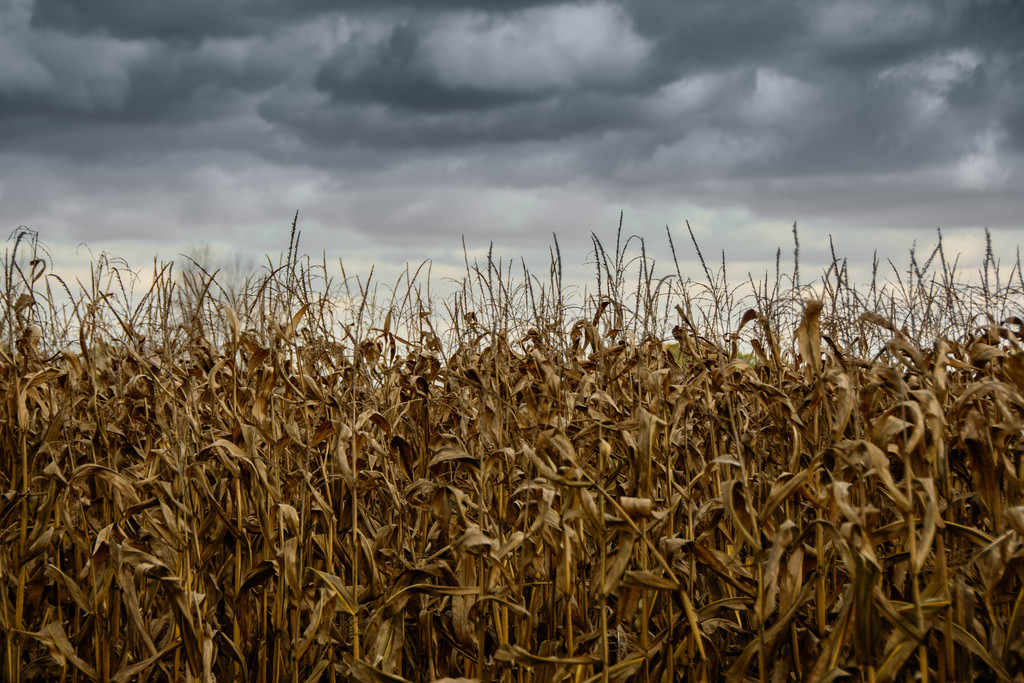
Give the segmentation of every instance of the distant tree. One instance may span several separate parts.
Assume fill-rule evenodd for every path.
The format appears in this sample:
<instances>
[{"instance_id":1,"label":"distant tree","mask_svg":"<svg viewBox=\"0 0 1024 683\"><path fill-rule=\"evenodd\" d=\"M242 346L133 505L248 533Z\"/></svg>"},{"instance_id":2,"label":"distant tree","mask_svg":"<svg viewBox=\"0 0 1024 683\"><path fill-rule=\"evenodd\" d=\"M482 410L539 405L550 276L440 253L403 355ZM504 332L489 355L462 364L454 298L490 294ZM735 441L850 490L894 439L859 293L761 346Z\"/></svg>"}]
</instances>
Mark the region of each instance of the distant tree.
<instances>
[{"instance_id":1,"label":"distant tree","mask_svg":"<svg viewBox=\"0 0 1024 683\"><path fill-rule=\"evenodd\" d=\"M196 300L208 286L208 295L236 308L243 303L257 270L256 259L250 253L237 251L225 256L215 255L209 244L194 244L188 246L179 260L180 283L183 288L183 294L188 299Z\"/></svg>"}]
</instances>

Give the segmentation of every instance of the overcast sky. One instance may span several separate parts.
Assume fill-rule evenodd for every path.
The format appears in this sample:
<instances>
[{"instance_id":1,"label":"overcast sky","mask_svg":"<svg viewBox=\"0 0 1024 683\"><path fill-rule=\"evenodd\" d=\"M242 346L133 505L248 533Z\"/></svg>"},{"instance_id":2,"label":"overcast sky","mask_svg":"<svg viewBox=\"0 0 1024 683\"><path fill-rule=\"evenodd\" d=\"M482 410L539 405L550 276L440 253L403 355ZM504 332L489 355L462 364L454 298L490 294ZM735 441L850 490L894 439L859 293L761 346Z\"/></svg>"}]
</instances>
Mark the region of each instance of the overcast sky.
<instances>
[{"instance_id":1,"label":"overcast sky","mask_svg":"<svg viewBox=\"0 0 1024 683\"><path fill-rule=\"evenodd\" d=\"M682 246L687 218L708 254L724 249L730 262L764 268L780 245L788 252L793 221L799 221L806 258L824 258L829 233L841 254L866 261L875 247L899 260L913 241L930 245L939 227L950 245L975 255L983 248L982 227L989 226L1000 249L1015 249L1024 223L1024 3L1008 0L790 2L758 0L588 2L391 0L0 0L0 198L5 234L26 224L63 259L81 242L142 265L156 253L172 259L186 243L211 243L217 251L262 254L287 248L287 226L298 208L305 249L356 269L432 257L439 268L462 261L462 236L474 255L491 243L504 256L545 256L554 231L570 266L583 266L591 230L610 243L622 209L627 232L646 235L652 248L664 249L666 224Z\"/></svg>"}]
</instances>

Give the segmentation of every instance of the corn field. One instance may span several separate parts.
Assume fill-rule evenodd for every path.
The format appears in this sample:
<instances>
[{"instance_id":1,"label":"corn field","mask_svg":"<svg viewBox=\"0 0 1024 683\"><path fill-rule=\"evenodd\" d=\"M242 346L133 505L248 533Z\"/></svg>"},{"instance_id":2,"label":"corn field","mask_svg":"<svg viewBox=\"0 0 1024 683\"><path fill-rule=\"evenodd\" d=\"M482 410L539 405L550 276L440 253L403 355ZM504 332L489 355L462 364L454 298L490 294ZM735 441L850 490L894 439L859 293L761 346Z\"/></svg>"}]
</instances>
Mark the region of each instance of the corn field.
<instances>
[{"instance_id":1,"label":"corn field","mask_svg":"<svg viewBox=\"0 0 1024 683\"><path fill-rule=\"evenodd\" d=\"M333 282L324 265L299 256L294 223L288 251L227 302L213 272L156 264L149 285L136 292L136 272L104 254L87 281L71 285L51 271L45 248L29 231L18 232L5 256L0 360L0 667L6 680L101 681L820 681L1024 681L1024 291L1018 258L1007 277L989 249L978 273L963 277L938 244L923 264L912 251L909 266L856 288L838 257L814 284L800 283L796 250L793 273L732 285L698 253L704 279L684 279L669 235L674 273L658 276L644 242L617 239L613 253L594 240L595 290L572 298L565 290L557 242L545 279L501 261L467 262L465 278L442 296L431 289L427 264L388 287L350 276Z\"/></svg>"}]
</instances>

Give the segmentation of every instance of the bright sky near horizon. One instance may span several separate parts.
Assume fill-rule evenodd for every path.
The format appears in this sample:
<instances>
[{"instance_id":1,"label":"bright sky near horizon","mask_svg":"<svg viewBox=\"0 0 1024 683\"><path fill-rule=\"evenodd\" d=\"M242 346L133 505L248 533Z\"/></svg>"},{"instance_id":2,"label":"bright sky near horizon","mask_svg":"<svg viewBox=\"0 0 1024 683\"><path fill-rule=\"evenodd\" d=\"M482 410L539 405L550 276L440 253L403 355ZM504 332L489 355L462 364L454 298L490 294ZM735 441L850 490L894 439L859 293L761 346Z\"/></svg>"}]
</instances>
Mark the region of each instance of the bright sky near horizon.
<instances>
[{"instance_id":1,"label":"bright sky near horizon","mask_svg":"<svg viewBox=\"0 0 1024 683\"><path fill-rule=\"evenodd\" d=\"M830 233L838 253L864 266L875 250L902 263L912 242L928 247L941 227L948 249L977 262L988 226L998 249L1011 258L1024 224L1024 3L1011 0L676 1L638 0L617 2L320 0L0 0L0 193L5 235L22 225L38 232L61 266L82 257L81 242L144 267L155 255L173 260L186 244L207 243L220 255L286 250L291 216L299 209L304 250L357 271L431 258L440 274L461 268L463 235L471 256L488 251L544 266L555 232L568 267L586 275L590 231L612 244L621 210L627 234L642 234L663 258L668 224L689 275L701 274L688 245L687 219L708 256L724 252L737 271L773 269L776 246L789 258L792 222L799 220L802 252L809 263L826 263Z\"/></svg>"}]
</instances>

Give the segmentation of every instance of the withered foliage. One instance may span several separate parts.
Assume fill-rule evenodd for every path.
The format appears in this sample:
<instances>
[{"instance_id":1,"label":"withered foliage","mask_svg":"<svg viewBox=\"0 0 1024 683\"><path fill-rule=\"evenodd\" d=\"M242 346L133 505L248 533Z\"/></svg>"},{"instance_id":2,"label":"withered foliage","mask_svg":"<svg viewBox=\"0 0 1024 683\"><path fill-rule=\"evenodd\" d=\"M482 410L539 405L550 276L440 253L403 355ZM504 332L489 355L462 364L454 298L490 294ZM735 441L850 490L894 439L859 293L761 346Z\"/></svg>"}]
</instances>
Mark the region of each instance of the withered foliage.
<instances>
[{"instance_id":1,"label":"withered foliage","mask_svg":"<svg viewBox=\"0 0 1024 683\"><path fill-rule=\"evenodd\" d=\"M183 315L174 342L142 338L143 320L172 320L158 283L144 316L114 315L120 324L108 329L91 317L105 299L82 295L75 346L49 355L29 314L44 296L37 288L19 303L10 282L12 334L0 358L0 661L7 680L500 681L733 680L1021 680L1024 667L1024 364L1020 319L977 326L958 338L914 339L877 312L847 320L846 330L889 340L867 358L829 332L843 312L812 298L786 331L760 310L750 310L722 343L702 334L683 305L669 346L654 336L626 338L615 321L618 302L600 304L587 316L516 332L479 325L466 300L456 306L464 325L457 340L437 335L422 308L400 329L387 312L372 326L331 337L312 298L260 323L225 306L204 320ZM751 356L739 354L737 339L750 339Z\"/></svg>"}]
</instances>

